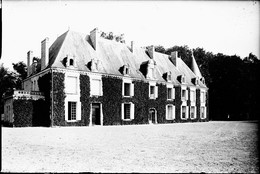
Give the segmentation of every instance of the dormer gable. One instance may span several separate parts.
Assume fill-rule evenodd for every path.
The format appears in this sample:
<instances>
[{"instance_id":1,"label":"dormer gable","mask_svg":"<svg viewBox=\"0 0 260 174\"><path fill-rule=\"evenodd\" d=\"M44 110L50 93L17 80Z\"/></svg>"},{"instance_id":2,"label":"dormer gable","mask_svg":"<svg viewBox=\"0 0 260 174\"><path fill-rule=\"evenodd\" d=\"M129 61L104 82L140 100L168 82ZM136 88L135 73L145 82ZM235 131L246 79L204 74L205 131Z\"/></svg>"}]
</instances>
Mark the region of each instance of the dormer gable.
<instances>
[{"instance_id":1,"label":"dormer gable","mask_svg":"<svg viewBox=\"0 0 260 174\"><path fill-rule=\"evenodd\" d=\"M65 58L64 57L62 62L63 64L66 68L71 67L76 67L75 61L75 57L71 55L67 55Z\"/></svg>"},{"instance_id":2,"label":"dormer gable","mask_svg":"<svg viewBox=\"0 0 260 174\"><path fill-rule=\"evenodd\" d=\"M155 60L151 59L147 62L147 71L146 78L149 79L154 79L155 77L155 70L156 64Z\"/></svg>"},{"instance_id":3,"label":"dormer gable","mask_svg":"<svg viewBox=\"0 0 260 174\"><path fill-rule=\"evenodd\" d=\"M122 75L127 76L131 75L130 74L130 65L128 64L126 64L122 66L119 71L120 71Z\"/></svg>"},{"instance_id":4,"label":"dormer gable","mask_svg":"<svg viewBox=\"0 0 260 174\"><path fill-rule=\"evenodd\" d=\"M172 75L171 71L169 71L163 74L163 78L168 82L171 82L172 80Z\"/></svg>"},{"instance_id":5,"label":"dormer gable","mask_svg":"<svg viewBox=\"0 0 260 174\"><path fill-rule=\"evenodd\" d=\"M193 78L191 80L194 85L198 85L199 83L199 78L197 77Z\"/></svg>"},{"instance_id":6,"label":"dormer gable","mask_svg":"<svg viewBox=\"0 0 260 174\"><path fill-rule=\"evenodd\" d=\"M185 75L179 75L177 78L178 81L183 84L186 83L186 79Z\"/></svg>"}]
</instances>

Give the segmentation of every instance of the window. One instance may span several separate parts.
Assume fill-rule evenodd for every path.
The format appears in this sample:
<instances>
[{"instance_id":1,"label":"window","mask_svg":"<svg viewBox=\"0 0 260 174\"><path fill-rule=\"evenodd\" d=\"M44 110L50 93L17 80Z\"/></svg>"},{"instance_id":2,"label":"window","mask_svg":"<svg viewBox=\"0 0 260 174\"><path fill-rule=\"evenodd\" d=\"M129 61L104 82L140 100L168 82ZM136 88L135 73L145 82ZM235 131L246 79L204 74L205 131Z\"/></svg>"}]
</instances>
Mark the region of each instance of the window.
<instances>
[{"instance_id":1,"label":"window","mask_svg":"<svg viewBox=\"0 0 260 174\"><path fill-rule=\"evenodd\" d=\"M125 97L129 97L134 96L134 84L132 84L132 82L128 80L124 80L126 81L124 82L123 83L122 95Z\"/></svg>"},{"instance_id":2,"label":"window","mask_svg":"<svg viewBox=\"0 0 260 174\"><path fill-rule=\"evenodd\" d=\"M76 120L76 107L77 105L76 104L78 103L74 102L68 102L68 120Z\"/></svg>"},{"instance_id":3,"label":"window","mask_svg":"<svg viewBox=\"0 0 260 174\"><path fill-rule=\"evenodd\" d=\"M171 81L172 77L172 75L170 71L168 72L167 73L167 81Z\"/></svg>"},{"instance_id":4,"label":"window","mask_svg":"<svg viewBox=\"0 0 260 174\"><path fill-rule=\"evenodd\" d=\"M156 99L158 96L158 87L154 85L150 85L149 88L149 98L152 99Z\"/></svg>"},{"instance_id":5,"label":"window","mask_svg":"<svg viewBox=\"0 0 260 174\"><path fill-rule=\"evenodd\" d=\"M99 79L91 79L91 95L101 96L102 94L102 87L101 80Z\"/></svg>"},{"instance_id":6,"label":"window","mask_svg":"<svg viewBox=\"0 0 260 174\"><path fill-rule=\"evenodd\" d=\"M123 103L122 106L122 119L125 120L133 120L134 118L134 104L132 103Z\"/></svg>"},{"instance_id":7,"label":"window","mask_svg":"<svg viewBox=\"0 0 260 174\"><path fill-rule=\"evenodd\" d=\"M170 100L174 99L175 98L174 95L175 97L175 92L174 88L167 88L167 99Z\"/></svg>"},{"instance_id":8,"label":"window","mask_svg":"<svg viewBox=\"0 0 260 174\"><path fill-rule=\"evenodd\" d=\"M206 117L206 108L205 107L201 107L201 119L205 119Z\"/></svg>"},{"instance_id":9,"label":"window","mask_svg":"<svg viewBox=\"0 0 260 174\"><path fill-rule=\"evenodd\" d=\"M204 103L205 101L205 92L201 92L201 102Z\"/></svg>"},{"instance_id":10,"label":"window","mask_svg":"<svg viewBox=\"0 0 260 174\"><path fill-rule=\"evenodd\" d=\"M195 106L191 106L190 109L190 117L191 119L195 119L196 117L196 107Z\"/></svg>"},{"instance_id":11,"label":"window","mask_svg":"<svg viewBox=\"0 0 260 174\"><path fill-rule=\"evenodd\" d=\"M182 106L181 117L182 119L186 119L187 117L187 107L186 106Z\"/></svg>"},{"instance_id":12,"label":"window","mask_svg":"<svg viewBox=\"0 0 260 174\"><path fill-rule=\"evenodd\" d=\"M77 77L71 76L67 76L66 83L66 92L70 94L77 94Z\"/></svg>"},{"instance_id":13,"label":"window","mask_svg":"<svg viewBox=\"0 0 260 174\"><path fill-rule=\"evenodd\" d=\"M167 120L171 120L175 119L175 106L171 105L166 105L166 118Z\"/></svg>"},{"instance_id":14,"label":"window","mask_svg":"<svg viewBox=\"0 0 260 174\"><path fill-rule=\"evenodd\" d=\"M187 92L187 90L186 89L182 89L182 95L181 93L182 97L182 100L187 100L187 95L188 97Z\"/></svg>"},{"instance_id":15,"label":"window","mask_svg":"<svg viewBox=\"0 0 260 174\"><path fill-rule=\"evenodd\" d=\"M124 96L130 96L130 84L128 83L124 83Z\"/></svg>"},{"instance_id":16,"label":"window","mask_svg":"<svg viewBox=\"0 0 260 174\"><path fill-rule=\"evenodd\" d=\"M74 60L72 59L69 60L69 65L72 66L74 65Z\"/></svg>"},{"instance_id":17,"label":"window","mask_svg":"<svg viewBox=\"0 0 260 174\"><path fill-rule=\"evenodd\" d=\"M191 90L190 93L190 100L191 102L195 102L196 100L196 94L194 90Z\"/></svg>"}]
</instances>

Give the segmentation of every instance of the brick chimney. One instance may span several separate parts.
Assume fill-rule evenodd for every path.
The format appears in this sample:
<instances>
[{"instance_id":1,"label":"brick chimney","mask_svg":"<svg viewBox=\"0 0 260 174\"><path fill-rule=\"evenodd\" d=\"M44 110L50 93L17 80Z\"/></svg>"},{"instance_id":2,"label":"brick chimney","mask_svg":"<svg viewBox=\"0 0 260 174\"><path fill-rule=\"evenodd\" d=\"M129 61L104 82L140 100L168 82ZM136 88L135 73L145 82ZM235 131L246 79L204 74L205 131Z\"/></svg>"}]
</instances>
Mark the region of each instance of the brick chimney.
<instances>
[{"instance_id":1,"label":"brick chimney","mask_svg":"<svg viewBox=\"0 0 260 174\"><path fill-rule=\"evenodd\" d=\"M33 51L28 51L27 54L27 78L31 73L31 62L33 58Z\"/></svg>"},{"instance_id":2,"label":"brick chimney","mask_svg":"<svg viewBox=\"0 0 260 174\"><path fill-rule=\"evenodd\" d=\"M131 48L130 49L133 54L134 52L134 41L131 41Z\"/></svg>"},{"instance_id":3,"label":"brick chimney","mask_svg":"<svg viewBox=\"0 0 260 174\"><path fill-rule=\"evenodd\" d=\"M48 37L44 39L41 43L41 70L42 70L47 67L47 66L49 62L49 39Z\"/></svg>"},{"instance_id":4,"label":"brick chimney","mask_svg":"<svg viewBox=\"0 0 260 174\"><path fill-rule=\"evenodd\" d=\"M97 50L97 47L99 35L98 36L99 33L98 28L93 29L90 33L90 38L92 45L95 50Z\"/></svg>"},{"instance_id":5,"label":"brick chimney","mask_svg":"<svg viewBox=\"0 0 260 174\"><path fill-rule=\"evenodd\" d=\"M151 47L150 45L147 49L149 55L152 60L154 57L154 55L155 49L153 45Z\"/></svg>"},{"instance_id":6,"label":"brick chimney","mask_svg":"<svg viewBox=\"0 0 260 174\"><path fill-rule=\"evenodd\" d=\"M173 64L177 67L178 66L177 61L178 57L179 59L178 55L178 51L173 51L175 52L171 52L170 60L171 60Z\"/></svg>"}]
</instances>

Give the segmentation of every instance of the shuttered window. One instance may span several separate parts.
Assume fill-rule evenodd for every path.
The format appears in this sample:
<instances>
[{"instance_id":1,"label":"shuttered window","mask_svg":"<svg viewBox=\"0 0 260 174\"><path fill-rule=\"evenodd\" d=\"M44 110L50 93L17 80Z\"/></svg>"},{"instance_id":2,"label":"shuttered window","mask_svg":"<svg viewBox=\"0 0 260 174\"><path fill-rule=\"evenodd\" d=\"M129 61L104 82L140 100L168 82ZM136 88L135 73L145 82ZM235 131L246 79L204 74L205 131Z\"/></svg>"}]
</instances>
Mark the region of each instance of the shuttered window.
<instances>
[{"instance_id":1,"label":"shuttered window","mask_svg":"<svg viewBox=\"0 0 260 174\"><path fill-rule=\"evenodd\" d=\"M70 94L76 94L77 92L77 77L69 76L67 76L66 83L66 92Z\"/></svg>"},{"instance_id":2,"label":"shuttered window","mask_svg":"<svg viewBox=\"0 0 260 174\"><path fill-rule=\"evenodd\" d=\"M187 106L182 106L182 110L181 117L182 119L186 119L187 112L186 107Z\"/></svg>"},{"instance_id":3,"label":"shuttered window","mask_svg":"<svg viewBox=\"0 0 260 174\"><path fill-rule=\"evenodd\" d=\"M130 111L131 113L130 107L131 109L131 105L129 104L124 104L124 119L130 119L131 118L130 113L131 115Z\"/></svg>"},{"instance_id":4,"label":"shuttered window","mask_svg":"<svg viewBox=\"0 0 260 174\"><path fill-rule=\"evenodd\" d=\"M124 83L124 96L130 96L130 85L131 87L130 83Z\"/></svg>"},{"instance_id":5,"label":"shuttered window","mask_svg":"<svg viewBox=\"0 0 260 174\"><path fill-rule=\"evenodd\" d=\"M102 89L101 84L101 80L97 79L92 79L91 82L91 94L94 95L101 96L101 91Z\"/></svg>"},{"instance_id":6,"label":"shuttered window","mask_svg":"<svg viewBox=\"0 0 260 174\"><path fill-rule=\"evenodd\" d=\"M171 120L175 119L175 106L171 105L166 105L166 118L167 120Z\"/></svg>"},{"instance_id":7,"label":"shuttered window","mask_svg":"<svg viewBox=\"0 0 260 174\"><path fill-rule=\"evenodd\" d=\"M68 102L68 120L76 120L76 102Z\"/></svg>"},{"instance_id":8,"label":"shuttered window","mask_svg":"<svg viewBox=\"0 0 260 174\"><path fill-rule=\"evenodd\" d=\"M191 106L190 109L190 117L191 119L195 119L196 117L196 111L195 113L196 109L195 111L195 106Z\"/></svg>"}]
</instances>

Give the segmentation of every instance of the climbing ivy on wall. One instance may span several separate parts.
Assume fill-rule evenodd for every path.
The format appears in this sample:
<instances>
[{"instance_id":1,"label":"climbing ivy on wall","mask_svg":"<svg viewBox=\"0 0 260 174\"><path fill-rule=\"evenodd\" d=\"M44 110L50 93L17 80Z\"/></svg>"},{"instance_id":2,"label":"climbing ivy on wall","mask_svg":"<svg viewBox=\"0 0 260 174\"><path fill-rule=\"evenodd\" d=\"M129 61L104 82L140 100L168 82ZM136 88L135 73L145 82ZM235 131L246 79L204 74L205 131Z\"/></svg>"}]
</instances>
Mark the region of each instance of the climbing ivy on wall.
<instances>
[{"instance_id":1,"label":"climbing ivy on wall","mask_svg":"<svg viewBox=\"0 0 260 174\"><path fill-rule=\"evenodd\" d=\"M33 108L33 100L19 99L13 101L13 108L14 120L13 125L16 127L23 127L32 126L32 122Z\"/></svg>"},{"instance_id":2,"label":"climbing ivy on wall","mask_svg":"<svg viewBox=\"0 0 260 174\"><path fill-rule=\"evenodd\" d=\"M83 121L85 125L89 125L90 107L90 102L89 98L90 94L90 81L88 76L80 74L80 93L81 109L81 118Z\"/></svg>"}]
</instances>

